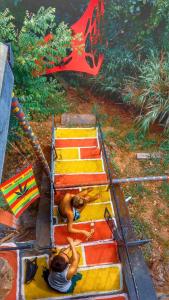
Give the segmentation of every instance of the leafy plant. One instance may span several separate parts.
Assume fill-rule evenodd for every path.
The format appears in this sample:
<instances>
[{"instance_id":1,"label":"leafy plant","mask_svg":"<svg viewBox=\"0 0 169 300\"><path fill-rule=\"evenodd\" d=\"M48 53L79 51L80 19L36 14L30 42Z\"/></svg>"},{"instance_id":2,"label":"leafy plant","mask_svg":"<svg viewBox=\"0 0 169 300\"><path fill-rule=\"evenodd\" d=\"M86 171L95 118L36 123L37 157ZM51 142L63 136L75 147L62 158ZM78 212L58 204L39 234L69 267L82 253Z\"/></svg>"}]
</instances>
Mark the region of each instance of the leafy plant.
<instances>
[{"instance_id":1,"label":"leafy plant","mask_svg":"<svg viewBox=\"0 0 169 300\"><path fill-rule=\"evenodd\" d=\"M140 129L145 131L156 121L168 128L169 123L168 114L169 109L168 98L168 76L169 72L168 65L168 58L169 48L168 44L169 24L169 5L167 0L162 1L140 0L110 0L106 5L106 12L104 33L107 47L104 48L104 55L105 61L99 76L91 79L93 90L98 93L102 92L110 97L115 101L119 100L129 104L134 104L140 113L139 120Z\"/></svg>"},{"instance_id":2,"label":"leafy plant","mask_svg":"<svg viewBox=\"0 0 169 300\"><path fill-rule=\"evenodd\" d=\"M11 41L15 41L16 39L16 34L14 22L14 18L10 13L10 12L8 8L6 8L2 13L0 10L0 41L5 41L3 42Z\"/></svg>"},{"instance_id":3,"label":"leafy plant","mask_svg":"<svg viewBox=\"0 0 169 300\"><path fill-rule=\"evenodd\" d=\"M137 82L131 81L129 89L131 100L136 106L140 108L140 114L138 118L139 125L142 130L145 131L150 127L150 125L157 121L162 124L164 124L165 128L168 128L169 124L169 70L168 55L159 57L158 54L151 52L150 58L146 60L145 64L140 68L140 74Z\"/></svg>"},{"instance_id":4,"label":"leafy plant","mask_svg":"<svg viewBox=\"0 0 169 300\"><path fill-rule=\"evenodd\" d=\"M55 9L50 7L46 9L41 7L36 14L30 13L27 10L22 27L19 32L14 25L14 18L10 13L8 9L0 13L0 41L5 42L11 42L14 55L14 67L13 69L15 81L14 94L21 99L20 100L29 118L38 118L42 115L47 117L50 113L59 113L67 110L64 91L58 80L52 77L48 79L46 76L41 76L45 71L46 68L50 66L50 62L53 61L58 65L67 54L67 51L70 47L71 35L71 31L66 24L62 22L57 26L55 22ZM53 37L47 42L44 41L44 37L52 31ZM15 119L13 117L11 121L12 130L15 130L17 126Z\"/></svg>"}]
</instances>

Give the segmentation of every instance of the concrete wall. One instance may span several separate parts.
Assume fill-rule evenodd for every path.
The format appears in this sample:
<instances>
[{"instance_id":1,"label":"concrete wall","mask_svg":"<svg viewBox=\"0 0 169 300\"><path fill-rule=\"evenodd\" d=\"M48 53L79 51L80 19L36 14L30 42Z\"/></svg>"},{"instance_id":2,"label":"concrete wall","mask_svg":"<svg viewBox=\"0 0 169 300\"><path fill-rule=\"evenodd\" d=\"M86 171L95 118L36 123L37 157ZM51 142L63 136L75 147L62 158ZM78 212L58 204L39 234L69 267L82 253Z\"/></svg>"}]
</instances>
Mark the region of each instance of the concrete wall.
<instances>
[{"instance_id":1,"label":"concrete wall","mask_svg":"<svg viewBox=\"0 0 169 300\"><path fill-rule=\"evenodd\" d=\"M0 42L0 183L1 181L4 161L6 148L8 133L9 124L11 108L12 93L13 89L14 80L12 71L10 65L8 61L8 55L10 59L10 55L8 53L8 47Z\"/></svg>"}]
</instances>

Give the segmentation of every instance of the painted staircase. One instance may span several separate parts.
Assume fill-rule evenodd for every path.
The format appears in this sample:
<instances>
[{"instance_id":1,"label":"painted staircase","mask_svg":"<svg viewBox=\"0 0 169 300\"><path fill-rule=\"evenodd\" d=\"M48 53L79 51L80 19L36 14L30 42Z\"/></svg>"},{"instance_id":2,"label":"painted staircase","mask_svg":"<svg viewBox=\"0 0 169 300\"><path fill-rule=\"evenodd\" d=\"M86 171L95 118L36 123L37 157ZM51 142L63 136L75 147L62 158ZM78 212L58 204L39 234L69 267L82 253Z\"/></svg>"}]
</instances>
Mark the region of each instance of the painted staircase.
<instances>
[{"instance_id":1,"label":"painted staircase","mask_svg":"<svg viewBox=\"0 0 169 300\"><path fill-rule=\"evenodd\" d=\"M55 158L53 172L53 177L57 191L52 205L53 223L51 232L53 244L59 249L67 244L67 236L82 240L81 245L77 247L81 257L78 271L82 274L82 279L78 281L72 294L60 294L51 290L44 281L42 277L43 268L48 266L48 255L42 255L37 257L38 269L34 280L28 285L23 285L23 299L58 299L75 298L82 299L82 297L86 299L106 299L121 300L128 299L126 294L123 293L123 283L122 268L118 254L117 244L114 240L111 232L104 218L104 212L107 207L112 217L114 217L114 212L112 204L111 197L108 187L104 183L107 179L100 147L97 128L61 128L55 128L54 133ZM74 224L77 228L89 230L91 221L94 221L95 232L91 239L86 242L83 236L76 234L68 234L67 229L67 225L61 222L58 217L57 209L59 201L67 192L75 194L84 189L83 184L93 185L92 191L88 192L90 196L98 195L97 200L88 204L81 213L80 219ZM22 262L25 263L26 256Z\"/></svg>"}]
</instances>

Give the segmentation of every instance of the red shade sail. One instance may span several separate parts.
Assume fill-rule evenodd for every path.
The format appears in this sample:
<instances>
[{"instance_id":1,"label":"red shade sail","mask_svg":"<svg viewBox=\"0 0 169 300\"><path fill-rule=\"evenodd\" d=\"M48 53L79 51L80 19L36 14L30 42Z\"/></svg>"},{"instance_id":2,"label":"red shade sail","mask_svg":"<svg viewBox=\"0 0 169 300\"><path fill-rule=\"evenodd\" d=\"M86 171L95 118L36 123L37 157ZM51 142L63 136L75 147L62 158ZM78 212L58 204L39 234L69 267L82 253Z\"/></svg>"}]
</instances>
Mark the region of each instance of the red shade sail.
<instances>
[{"instance_id":1,"label":"red shade sail","mask_svg":"<svg viewBox=\"0 0 169 300\"><path fill-rule=\"evenodd\" d=\"M72 52L65 58L64 58L60 65L57 65L53 62L51 62L51 67L47 69L45 73L48 74L65 71L71 71L84 72L93 75L97 75L101 67L103 60L103 54L98 51L95 46L102 43L101 31L102 23L104 12L104 0L90 0L89 4L86 10L80 19L76 23L71 26L72 32L72 44L71 42ZM45 41L47 42L53 38L52 34L45 37ZM80 35L80 39L76 37Z\"/></svg>"}]
</instances>

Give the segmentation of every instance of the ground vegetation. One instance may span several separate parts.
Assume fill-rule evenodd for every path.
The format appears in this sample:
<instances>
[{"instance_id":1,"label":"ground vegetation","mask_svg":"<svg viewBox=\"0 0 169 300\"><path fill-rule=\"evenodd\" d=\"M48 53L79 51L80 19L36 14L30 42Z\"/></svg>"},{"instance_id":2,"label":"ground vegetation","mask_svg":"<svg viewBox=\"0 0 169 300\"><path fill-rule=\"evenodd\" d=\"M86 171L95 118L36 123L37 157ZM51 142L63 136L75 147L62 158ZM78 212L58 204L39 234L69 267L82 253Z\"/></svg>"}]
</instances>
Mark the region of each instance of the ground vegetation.
<instances>
[{"instance_id":1,"label":"ground vegetation","mask_svg":"<svg viewBox=\"0 0 169 300\"><path fill-rule=\"evenodd\" d=\"M61 62L62 58L67 55L67 51L70 47L71 36L71 32L67 25L63 22L56 26L55 17L55 9L50 7L46 9L41 7L36 14L26 11L25 17L21 28L19 31L15 26L15 19L7 7L4 11L0 11L0 41L6 43L11 43L14 56L14 62L13 71L15 80L14 89L14 95L19 98L22 105L29 119L40 118L43 114L43 119L53 113L59 113L64 112L67 108L65 97L64 89L56 78L51 77L49 78L45 76L45 70L50 64L51 60L58 64ZM44 37L51 32L53 33L53 38L47 44L44 40ZM16 130L17 124L12 117L11 120L12 128L10 132L13 134Z\"/></svg>"}]
</instances>

